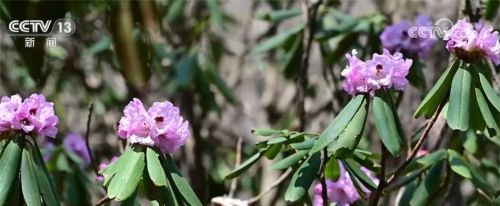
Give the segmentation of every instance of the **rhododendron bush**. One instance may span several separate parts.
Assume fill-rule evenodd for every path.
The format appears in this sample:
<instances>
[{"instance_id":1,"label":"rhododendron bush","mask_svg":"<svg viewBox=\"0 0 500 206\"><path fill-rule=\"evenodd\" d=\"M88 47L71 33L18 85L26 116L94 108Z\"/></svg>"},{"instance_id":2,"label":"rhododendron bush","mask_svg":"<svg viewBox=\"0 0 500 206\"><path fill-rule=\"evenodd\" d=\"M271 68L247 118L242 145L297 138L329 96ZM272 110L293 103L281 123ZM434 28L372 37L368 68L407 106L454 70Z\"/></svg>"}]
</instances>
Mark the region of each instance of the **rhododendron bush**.
<instances>
[{"instance_id":1,"label":"rhododendron bush","mask_svg":"<svg viewBox=\"0 0 500 206\"><path fill-rule=\"evenodd\" d=\"M269 0L265 1L220 0L98 1L6 1L0 2L0 205L194 205L236 206L259 205L312 205L316 206L383 205L500 205L500 155L500 11L500 0L427 1L421 4L404 1Z\"/></svg>"}]
</instances>

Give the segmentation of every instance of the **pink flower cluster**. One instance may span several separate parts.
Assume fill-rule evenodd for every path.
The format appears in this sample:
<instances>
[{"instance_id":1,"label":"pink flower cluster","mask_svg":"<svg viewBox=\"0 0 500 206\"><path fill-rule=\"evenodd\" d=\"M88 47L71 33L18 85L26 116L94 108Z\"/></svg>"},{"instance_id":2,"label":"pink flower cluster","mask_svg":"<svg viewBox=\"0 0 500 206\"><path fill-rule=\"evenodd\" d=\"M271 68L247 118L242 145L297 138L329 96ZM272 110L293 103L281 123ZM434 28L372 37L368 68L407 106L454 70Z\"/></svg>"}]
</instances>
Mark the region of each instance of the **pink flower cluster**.
<instances>
[{"instance_id":1,"label":"pink flower cluster","mask_svg":"<svg viewBox=\"0 0 500 206\"><path fill-rule=\"evenodd\" d=\"M482 21L473 25L466 19L458 21L451 29L447 31L443 39L447 41L446 48L451 52L455 53L458 57L464 60L473 61L484 57L488 58L496 65L500 65L500 50L499 33L498 31L494 31L492 26L486 24Z\"/></svg>"},{"instance_id":2,"label":"pink flower cluster","mask_svg":"<svg viewBox=\"0 0 500 206\"><path fill-rule=\"evenodd\" d=\"M55 137L57 130L58 119L54 111L54 104L51 102L47 102L44 95L38 94L32 94L31 96L23 101L19 95L14 95L10 97L6 96L2 97L0 101L0 133L11 131L21 131L25 133L35 133L42 137L48 136L49 137Z\"/></svg>"},{"instance_id":3,"label":"pink flower cluster","mask_svg":"<svg viewBox=\"0 0 500 206\"><path fill-rule=\"evenodd\" d=\"M353 183L348 172L346 171L341 162L339 162L340 168L340 178L336 181L326 180L327 190L327 194L329 202L333 203L334 202L339 206L348 206L354 203L360 199L360 196ZM318 183L314 189L314 206L323 206L322 189L321 183ZM379 184L379 180L372 174L374 173L363 167L361 169L366 175L370 177L375 184ZM366 188L363 188L363 191L369 196L371 191Z\"/></svg>"},{"instance_id":4,"label":"pink flower cluster","mask_svg":"<svg viewBox=\"0 0 500 206\"><path fill-rule=\"evenodd\" d=\"M383 47L387 49L391 52L400 52L407 53L411 55L417 55L421 58L426 58L429 54L433 46L437 41L436 37L432 34L432 30L427 28L432 28L433 24L429 17L422 15L418 15L415 20L414 25L407 21L402 21L387 27L382 33L380 37ZM413 36L409 34L411 28L416 28L416 32L417 37Z\"/></svg>"},{"instance_id":5,"label":"pink flower cluster","mask_svg":"<svg viewBox=\"0 0 500 206\"><path fill-rule=\"evenodd\" d=\"M189 128L189 123L183 119L180 115L179 109L171 103L167 101L161 102L156 102L146 111L142 102L138 99L134 98L124 109L124 116L120 119L118 133L121 138L128 138L131 143L136 143L148 146L155 146L165 153L173 153L182 146L190 135Z\"/></svg>"},{"instance_id":6,"label":"pink flower cluster","mask_svg":"<svg viewBox=\"0 0 500 206\"><path fill-rule=\"evenodd\" d=\"M352 50L352 55L346 54L349 64L340 74L346 78L343 85L345 91L352 95L355 95L359 93L369 93L373 96L376 90L384 88L388 89L392 87L398 90L404 90L404 89L408 83L406 77L412 64L412 59L403 59L402 54L397 52L392 56L388 50L384 49L383 54L374 54L371 60L362 61L356 57L356 50Z\"/></svg>"}]
</instances>

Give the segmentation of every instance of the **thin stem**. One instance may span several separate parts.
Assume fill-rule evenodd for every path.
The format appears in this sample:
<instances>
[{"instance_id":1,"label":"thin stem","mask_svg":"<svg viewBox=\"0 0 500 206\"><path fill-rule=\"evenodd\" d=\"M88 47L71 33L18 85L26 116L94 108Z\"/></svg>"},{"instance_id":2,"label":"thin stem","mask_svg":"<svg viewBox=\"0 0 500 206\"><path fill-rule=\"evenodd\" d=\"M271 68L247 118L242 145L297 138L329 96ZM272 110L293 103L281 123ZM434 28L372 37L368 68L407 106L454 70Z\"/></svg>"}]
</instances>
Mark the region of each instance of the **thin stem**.
<instances>
[{"instance_id":1,"label":"thin stem","mask_svg":"<svg viewBox=\"0 0 500 206\"><path fill-rule=\"evenodd\" d=\"M308 74L309 60L315 29L316 31L316 16L318 9L322 2L323 1L319 0L318 1L309 7L308 7L306 2L303 2L303 10L307 25L306 29L304 32L304 40L303 44L305 49L301 61L301 68L299 73L297 77L298 99L297 105L299 120L299 131L303 131L305 129L306 119L305 102L306 92L308 85L308 80L307 76Z\"/></svg>"},{"instance_id":2,"label":"thin stem","mask_svg":"<svg viewBox=\"0 0 500 206\"><path fill-rule=\"evenodd\" d=\"M328 196L327 189L326 178L324 173L328 159L327 148L323 149L323 160L322 169L320 170L322 175L321 176L321 180L322 194L321 192L323 202L323 206L328 206Z\"/></svg>"},{"instance_id":3,"label":"thin stem","mask_svg":"<svg viewBox=\"0 0 500 206\"><path fill-rule=\"evenodd\" d=\"M106 196L104 197L98 201L95 205L95 206L99 206L104 204L112 200L111 198L110 200L110 198Z\"/></svg>"},{"instance_id":4,"label":"thin stem","mask_svg":"<svg viewBox=\"0 0 500 206\"><path fill-rule=\"evenodd\" d=\"M388 154L387 156L388 151L387 150L383 144L381 144L382 157L381 160L381 169L378 178L379 178L379 182L378 186L376 190L371 197L370 205L375 206L376 206L381 195L383 191L387 184L385 179L386 165Z\"/></svg>"},{"instance_id":5,"label":"thin stem","mask_svg":"<svg viewBox=\"0 0 500 206\"><path fill-rule=\"evenodd\" d=\"M91 128L90 128L93 111L93 108L94 106L92 102L89 104L88 111L87 128L86 127L85 139L87 154L88 152L91 162L91 164L92 168L96 175L97 176L99 175L95 160L91 150L90 147L89 141L90 133Z\"/></svg>"},{"instance_id":6,"label":"thin stem","mask_svg":"<svg viewBox=\"0 0 500 206\"><path fill-rule=\"evenodd\" d=\"M414 147L411 151L409 155L406 159L396 170L391 176L385 183L386 184L382 184L382 180L381 182L369 204L372 205L377 205L380 198L380 196L384 189L387 187L397 179L401 173L410 163L415 157L418 151L428 137L431 129L435 123L445 103L441 103L431 119L429 120L427 125L424 131L420 137L418 141ZM374 196L378 193L380 193L378 196Z\"/></svg>"},{"instance_id":7,"label":"thin stem","mask_svg":"<svg viewBox=\"0 0 500 206\"><path fill-rule=\"evenodd\" d=\"M289 169L279 177L277 181L273 183L270 187L264 190L256 196L250 199L245 201L246 203L250 205L259 201L263 196L267 194L280 184L291 174L292 170L291 168Z\"/></svg>"}]
</instances>

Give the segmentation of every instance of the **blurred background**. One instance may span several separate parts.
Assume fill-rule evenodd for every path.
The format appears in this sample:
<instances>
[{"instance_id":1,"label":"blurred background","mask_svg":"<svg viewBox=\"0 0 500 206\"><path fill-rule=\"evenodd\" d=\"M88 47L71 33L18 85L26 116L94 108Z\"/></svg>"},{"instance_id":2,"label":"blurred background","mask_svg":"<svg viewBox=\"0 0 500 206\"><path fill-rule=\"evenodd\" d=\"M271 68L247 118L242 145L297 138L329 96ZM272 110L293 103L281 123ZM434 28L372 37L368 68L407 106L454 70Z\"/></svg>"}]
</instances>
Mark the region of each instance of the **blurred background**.
<instances>
[{"instance_id":1,"label":"blurred background","mask_svg":"<svg viewBox=\"0 0 500 206\"><path fill-rule=\"evenodd\" d=\"M437 1L429 0L323 0L320 5L314 0L211 0L105 1L10 1L0 0L0 95L43 93L56 104L56 112L60 120L58 137L50 142L59 146L67 134L74 133L85 134L89 103L94 103L89 142L97 163L110 161L111 157L120 155L124 144L117 138L116 127L124 107L133 98L139 98L148 106L155 101L169 100L181 109L182 115L190 121L192 135L185 146L175 156L179 166L204 204L209 205L211 198L232 193L237 199L249 199L268 187L280 176L280 172L270 168L271 160L263 160L237 180L237 186L231 190L229 181L224 181L224 176L235 167L237 140L242 139L241 159L245 160L257 150L253 144L262 139L250 133L255 128L273 128L320 133L351 97L343 91L340 73L346 66L345 54L356 48L364 60L381 49L379 35L387 25L404 20L412 21L419 14L427 15L434 21L447 17L453 22L463 17L464 1L448 0ZM425 123L425 119L413 119L413 113L423 97L447 66L449 55L442 40L438 40L428 58L419 62L423 74L415 78L400 99L398 111L407 136L411 136ZM45 47L45 37L35 37L34 48L25 48L25 37L9 35L7 30L9 21L28 19L55 20L61 18L71 18L76 24L76 31L70 36L57 36L57 47ZM102 197L103 191L98 187L90 168L81 168L91 186L86 189L75 189L77 184L58 185L68 205L88 205ZM458 205L475 194L469 183L452 180L452 191L442 197L442 202L451 205ZM426 148L446 147L447 137L457 136L445 127L444 122L438 122L432 131ZM285 205L282 195L286 184L282 184L259 200L259 205ZM380 147L373 126L368 126L360 146L376 152ZM65 169L65 164L57 160L49 168L57 175L56 179L73 177L74 169ZM485 16L498 31L500 23L499 12L493 10ZM485 2L475 1L477 7L484 8ZM477 139L476 147L484 144ZM82 197L85 202L74 201ZM68 190L85 191L72 193Z\"/></svg>"}]
</instances>

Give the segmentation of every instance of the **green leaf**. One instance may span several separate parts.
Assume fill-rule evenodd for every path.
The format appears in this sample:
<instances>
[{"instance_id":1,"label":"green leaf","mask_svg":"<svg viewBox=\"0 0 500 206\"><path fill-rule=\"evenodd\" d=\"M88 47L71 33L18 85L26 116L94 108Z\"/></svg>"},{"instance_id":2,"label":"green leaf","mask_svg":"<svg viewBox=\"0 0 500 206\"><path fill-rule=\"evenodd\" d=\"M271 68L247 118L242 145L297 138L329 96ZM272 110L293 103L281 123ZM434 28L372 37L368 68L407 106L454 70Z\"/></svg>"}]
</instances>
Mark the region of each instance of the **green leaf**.
<instances>
[{"instance_id":1,"label":"green leaf","mask_svg":"<svg viewBox=\"0 0 500 206\"><path fill-rule=\"evenodd\" d=\"M35 206L42 205L40 192L35 173L35 169L33 163L33 156L31 152L25 147L22 152L21 171L21 185L23 196L27 206Z\"/></svg>"},{"instance_id":2,"label":"green leaf","mask_svg":"<svg viewBox=\"0 0 500 206\"><path fill-rule=\"evenodd\" d=\"M479 78L482 89L485 95L489 101L499 113L500 111L500 97L496 91L495 93L495 91L488 80L488 79L484 73L483 69L488 69L486 68L479 68L475 67L475 69L479 71Z\"/></svg>"},{"instance_id":3,"label":"green leaf","mask_svg":"<svg viewBox=\"0 0 500 206\"><path fill-rule=\"evenodd\" d=\"M333 152L336 157L345 157L351 155L356 148L362 136L365 125L369 105L365 98L361 105L354 115L354 116L339 136L339 137L329 144L328 149L329 152Z\"/></svg>"},{"instance_id":4,"label":"green leaf","mask_svg":"<svg viewBox=\"0 0 500 206\"><path fill-rule=\"evenodd\" d=\"M456 152L452 150L448 150L448 155L449 153L448 159L449 163L450 163L451 170L463 177L469 179L473 178L472 177L471 173L466 164L464 159Z\"/></svg>"},{"instance_id":5,"label":"green leaf","mask_svg":"<svg viewBox=\"0 0 500 206\"><path fill-rule=\"evenodd\" d=\"M35 139L33 139L34 146L31 151L33 155L34 159L34 169L39 188L45 205L52 205L56 206L60 205L57 193L52 179L49 172L45 166L45 163L41 154L38 146Z\"/></svg>"},{"instance_id":6,"label":"green leaf","mask_svg":"<svg viewBox=\"0 0 500 206\"><path fill-rule=\"evenodd\" d=\"M168 169L169 175L168 177L172 186L175 186L176 188L183 197L186 202L188 205L195 206L201 206L202 204L192 189L188 182L182 175L178 170L174 162L169 155L166 155L165 162L166 166Z\"/></svg>"},{"instance_id":7,"label":"green leaf","mask_svg":"<svg viewBox=\"0 0 500 206\"><path fill-rule=\"evenodd\" d=\"M225 179L228 180L228 179L232 179L239 176L241 174L247 170L256 162L261 158L263 154L262 152L258 152L241 164L240 163L239 167L234 170L227 175L226 175Z\"/></svg>"},{"instance_id":8,"label":"green leaf","mask_svg":"<svg viewBox=\"0 0 500 206\"><path fill-rule=\"evenodd\" d=\"M273 10L266 14L261 16L260 19L270 21L273 23L277 23L288 19L299 15L301 14L301 10L298 8L290 8L292 9L280 10Z\"/></svg>"},{"instance_id":9,"label":"green leaf","mask_svg":"<svg viewBox=\"0 0 500 206\"><path fill-rule=\"evenodd\" d=\"M283 144L281 143L276 143L278 144L273 144L269 146L267 150L264 153L264 154L267 158L271 160L275 158L281 151Z\"/></svg>"},{"instance_id":10,"label":"green leaf","mask_svg":"<svg viewBox=\"0 0 500 206\"><path fill-rule=\"evenodd\" d=\"M2 155L0 158L0 165L3 167L0 170L0 205L4 205L8 197L10 189L12 186L15 180L20 166L22 153L21 148L18 142L14 140L10 140L5 147L4 152L3 150Z\"/></svg>"},{"instance_id":11,"label":"green leaf","mask_svg":"<svg viewBox=\"0 0 500 206\"><path fill-rule=\"evenodd\" d=\"M430 118L435 112L440 104L448 93L452 82L453 77L460 66L461 62L457 60L444 72L434 86L429 92L417 109L414 115L416 117L423 115L427 118Z\"/></svg>"},{"instance_id":12,"label":"green leaf","mask_svg":"<svg viewBox=\"0 0 500 206\"><path fill-rule=\"evenodd\" d=\"M483 95L482 91L478 88L476 86L475 91L475 92L477 103L478 106L483 119L488 128L492 130L490 133L493 136L499 136L500 134L500 128L495 119L493 115L499 113L495 111L491 111L489 105Z\"/></svg>"},{"instance_id":13,"label":"green leaf","mask_svg":"<svg viewBox=\"0 0 500 206\"><path fill-rule=\"evenodd\" d=\"M251 52L252 53L256 54L257 53L261 53L266 52L272 49L276 48L280 46L284 43L292 36L300 32L304 29L304 24L300 24L296 26L289 30L276 35L262 42L261 42L254 47Z\"/></svg>"},{"instance_id":14,"label":"green leaf","mask_svg":"<svg viewBox=\"0 0 500 206\"><path fill-rule=\"evenodd\" d=\"M315 142L314 139L310 138L305 138L304 141L298 143L290 144L291 147L296 150L310 150L313 146Z\"/></svg>"},{"instance_id":15,"label":"green leaf","mask_svg":"<svg viewBox=\"0 0 500 206\"><path fill-rule=\"evenodd\" d=\"M411 204L409 204L414 195L415 191L419 185L417 181L412 181L407 185L405 186L404 191L398 203L398 206L408 206Z\"/></svg>"},{"instance_id":16,"label":"green leaf","mask_svg":"<svg viewBox=\"0 0 500 206\"><path fill-rule=\"evenodd\" d=\"M401 149L402 137L400 132L399 123L398 124L399 119L396 115L395 109L392 104L392 100L389 95L385 92L378 92L373 99L373 109L375 120L375 125L379 135L384 145L393 156L398 156Z\"/></svg>"},{"instance_id":17,"label":"green leaf","mask_svg":"<svg viewBox=\"0 0 500 206\"><path fill-rule=\"evenodd\" d=\"M132 149L131 147L127 147L124 152L119 158L119 159L115 161L110 163L107 167L98 172L100 173L98 174L102 174L104 178L103 184L104 186L108 186L111 181L114 177L117 171L119 171L119 170L127 165L132 154Z\"/></svg>"},{"instance_id":18,"label":"green leaf","mask_svg":"<svg viewBox=\"0 0 500 206\"><path fill-rule=\"evenodd\" d=\"M204 1L206 2L210 15L210 18L212 22L212 23L221 26L223 29L224 27L224 19L223 14L220 8L219 2L216 0L208 0Z\"/></svg>"},{"instance_id":19,"label":"green leaf","mask_svg":"<svg viewBox=\"0 0 500 206\"><path fill-rule=\"evenodd\" d=\"M159 154L152 149L148 147L146 150L146 157L147 167L148 173L153 183L157 186L167 186L167 178L165 174L165 172L159 159Z\"/></svg>"},{"instance_id":20,"label":"green leaf","mask_svg":"<svg viewBox=\"0 0 500 206\"><path fill-rule=\"evenodd\" d=\"M500 8L500 1L498 0L487 0L485 8L485 13L484 15L487 20L492 20L498 12Z\"/></svg>"},{"instance_id":21,"label":"green leaf","mask_svg":"<svg viewBox=\"0 0 500 206\"><path fill-rule=\"evenodd\" d=\"M485 192L489 197L493 197L495 193L494 189L488 182L484 177L485 176L481 174L471 165L458 153L455 151L449 149L448 152L449 157L448 160L450 163L450 165L455 165L455 170L452 166L452 170L458 174L466 178L470 178L475 186L479 188Z\"/></svg>"},{"instance_id":22,"label":"green leaf","mask_svg":"<svg viewBox=\"0 0 500 206\"><path fill-rule=\"evenodd\" d=\"M292 37L293 39L293 44L289 51L285 54L284 64L282 71L287 79L292 79L296 77L300 68L301 57L303 49L303 37L302 33L298 33Z\"/></svg>"},{"instance_id":23,"label":"green leaf","mask_svg":"<svg viewBox=\"0 0 500 206\"><path fill-rule=\"evenodd\" d=\"M258 129L252 130L252 133L258 136L268 136L277 135L281 134L281 131L279 130L270 129L266 128L260 128L262 129Z\"/></svg>"},{"instance_id":24,"label":"green leaf","mask_svg":"<svg viewBox=\"0 0 500 206\"><path fill-rule=\"evenodd\" d=\"M237 104L239 103L237 97L236 97L231 89L221 77L219 74L211 64L208 64L211 66L208 66L206 72L207 76L211 83L213 83L216 87L221 93L227 101L233 104Z\"/></svg>"},{"instance_id":25,"label":"green leaf","mask_svg":"<svg viewBox=\"0 0 500 206\"><path fill-rule=\"evenodd\" d=\"M377 187L378 186L374 183L373 182L371 178L364 173L361 169L360 165L357 163L352 159L346 159L344 162L347 170L352 176L350 177L354 176L367 188L372 191L376 189Z\"/></svg>"},{"instance_id":26,"label":"green leaf","mask_svg":"<svg viewBox=\"0 0 500 206\"><path fill-rule=\"evenodd\" d=\"M472 78L470 70L470 66L467 64L463 64L458 70L453 79L451 87L449 105L447 113L447 121L450 128L456 130L464 131L468 129L469 125L471 102L471 88Z\"/></svg>"},{"instance_id":27,"label":"green leaf","mask_svg":"<svg viewBox=\"0 0 500 206\"><path fill-rule=\"evenodd\" d=\"M432 167L428 174L423 181L416 189L410 201L410 205L415 206L420 206L429 205L429 201L432 196L437 193L440 188L439 186L441 183L441 179L443 164L443 160Z\"/></svg>"},{"instance_id":28,"label":"green leaf","mask_svg":"<svg viewBox=\"0 0 500 206\"><path fill-rule=\"evenodd\" d=\"M288 139L284 137L276 137L278 138L273 138L267 141L267 145L279 144L287 141Z\"/></svg>"},{"instance_id":29,"label":"green leaf","mask_svg":"<svg viewBox=\"0 0 500 206\"><path fill-rule=\"evenodd\" d=\"M169 1L171 2L168 8L167 13L167 19L169 23L177 22L182 17L184 10L185 7L188 1L186 0L172 0L174 1Z\"/></svg>"},{"instance_id":30,"label":"green leaf","mask_svg":"<svg viewBox=\"0 0 500 206\"><path fill-rule=\"evenodd\" d=\"M327 146L332 142L342 133L354 116L363 103L366 101L366 97L360 94L353 98L323 132L316 141L313 147L310 151L310 155L316 153Z\"/></svg>"},{"instance_id":31,"label":"green leaf","mask_svg":"<svg viewBox=\"0 0 500 206\"><path fill-rule=\"evenodd\" d=\"M199 70L198 64L196 58L192 55L186 55L177 62L174 66L175 80L174 78L175 85L181 87L185 87L189 85L192 82Z\"/></svg>"},{"instance_id":32,"label":"green leaf","mask_svg":"<svg viewBox=\"0 0 500 206\"><path fill-rule=\"evenodd\" d=\"M285 193L285 200L288 202L296 202L301 199L305 195L307 195L307 193L320 167L321 158L320 157L321 153L314 153L314 154L301 164L301 165L295 172Z\"/></svg>"},{"instance_id":33,"label":"green leaf","mask_svg":"<svg viewBox=\"0 0 500 206\"><path fill-rule=\"evenodd\" d=\"M339 162L335 157L331 157L326 164L324 173L326 178L333 181L337 181L339 178L341 174L339 163Z\"/></svg>"},{"instance_id":34,"label":"green leaf","mask_svg":"<svg viewBox=\"0 0 500 206\"><path fill-rule=\"evenodd\" d=\"M108 190L108 194L107 194L110 199L115 199L119 201L125 200L131 196L136 190L138 184L143 174L144 169L145 165L145 155L140 146L132 145L131 153L126 164L120 164L114 177L109 184Z\"/></svg>"},{"instance_id":35,"label":"green leaf","mask_svg":"<svg viewBox=\"0 0 500 206\"><path fill-rule=\"evenodd\" d=\"M309 153L308 152L307 150L301 150L279 161L272 166L272 169L276 169L278 170L285 169L289 168L294 165L298 162Z\"/></svg>"},{"instance_id":36,"label":"green leaf","mask_svg":"<svg viewBox=\"0 0 500 206\"><path fill-rule=\"evenodd\" d=\"M416 162L421 165L425 167L429 167L446 158L447 156L447 155L446 151L442 150L437 150L439 151L434 152L423 157L417 159Z\"/></svg>"}]
</instances>

